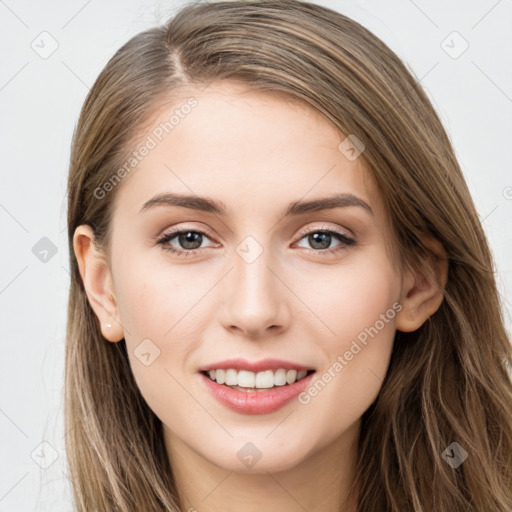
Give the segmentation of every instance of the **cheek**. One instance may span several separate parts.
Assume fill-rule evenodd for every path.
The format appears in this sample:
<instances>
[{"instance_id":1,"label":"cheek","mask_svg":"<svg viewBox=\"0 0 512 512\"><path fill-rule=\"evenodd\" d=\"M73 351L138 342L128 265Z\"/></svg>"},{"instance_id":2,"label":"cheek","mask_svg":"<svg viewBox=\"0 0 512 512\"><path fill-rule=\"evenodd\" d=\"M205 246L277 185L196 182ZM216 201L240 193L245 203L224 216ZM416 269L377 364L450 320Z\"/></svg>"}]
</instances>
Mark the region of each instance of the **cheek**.
<instances>
[{"instance_id":1,"label":"cheek","mask_svg":"<svg viewBox=\"0 0 512 512\"><path fill-rule=\"evenodd\" d=\"M208 317L201 299L211 287L206 279L198 277L194 282L194 276L179 270L138 264L144 260L142 256L124 259L122 264L117 267L120 286L115 288L121 322L125 330L125 341L132 371L137 384L146 402L160 418L164 419L161 413L169 408L169 401L171 396L173 405L177 405L182 412L190 407L190 397L180 384L189 362L189 356L194 353L201 339L199 332Z\"/></svg>"},{"instance_id":2,"label":"cheek","mask_svg":"<svg viewBox=\"0 0 512 512\"><path fill-rule=\"evenodd\" d=\"M119 280L121 284L118 303L121 320L129 333L132 342L136 342L138 338L150 338L166 344L175 332L184 330L183 324L190 330L190 318L197 314L196 309L201 310L196 305L209 288L207 280L203 275L184 271L180 266L167 264L163 258L157 263L146 255L142 254L125 258L119 268Z\"/></svg>"},{"instance_id":3,"label":"cheek","mask_svg":"<svg viewBox=\"0 0 512 512\"><path fill-rule=\"evenodd\" d=\"M325 267L312 275L311 270L298 273L298 294L311 312L315 313L318 318L315 327L326 334L320 338L314 338L328 352L340 350L348 342L375 324L397 300L400 294L400 281L383 251L375 250L352 258L338 267ZM379 330L387 331L391 330L389 324L394 324L394 322L386 322L385 326L378 324ZM391 315L393 321L394 315L392 310Z\"/></svg>"},{"instance_id":4,"label":"cheek","mask_svg":"<svg viewBox=\"0 0 512 512\"><path fill-rule=\"evenodd\" d=\"M399 296L399 280L386 258L376 258L359 262L355 265L341 267L335 279L325 280L320 284L315 280L307 280L315 284L308 296L312 310L321 312L321 321L330 328L325 336L316 338L323 355L323 364L311 386L299 397L299 401L308 411L313 411L318 421L323 424L326 439L333 439L360 418L377 396L386 373L394 340L396 316L401 307L397 300Z\"/></svg>"}]
</instances>

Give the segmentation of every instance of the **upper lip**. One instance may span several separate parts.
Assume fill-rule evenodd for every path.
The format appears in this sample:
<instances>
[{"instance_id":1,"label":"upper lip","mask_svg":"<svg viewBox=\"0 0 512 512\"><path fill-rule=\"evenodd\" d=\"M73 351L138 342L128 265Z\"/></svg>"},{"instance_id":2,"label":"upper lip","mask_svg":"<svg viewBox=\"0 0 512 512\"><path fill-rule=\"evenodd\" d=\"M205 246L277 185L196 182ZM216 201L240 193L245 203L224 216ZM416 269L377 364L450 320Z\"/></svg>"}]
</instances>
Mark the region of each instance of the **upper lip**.
<instances>
[{"instance_id":1,"label":"upper lip","mask_svg":"<svg viewBox=\"0 0 512 512\"><path fill-rule=\"evenodd\" d=\"M276 359L265 359L257 361L249 361L239 358L237 359L232 359L211 363L200 368L199 371L208 371L218 369L224 369L247 370L255 373L267 370L289 369L302 370L315 370L313 368L294 362Z\"/></svg>"}]
</instances>

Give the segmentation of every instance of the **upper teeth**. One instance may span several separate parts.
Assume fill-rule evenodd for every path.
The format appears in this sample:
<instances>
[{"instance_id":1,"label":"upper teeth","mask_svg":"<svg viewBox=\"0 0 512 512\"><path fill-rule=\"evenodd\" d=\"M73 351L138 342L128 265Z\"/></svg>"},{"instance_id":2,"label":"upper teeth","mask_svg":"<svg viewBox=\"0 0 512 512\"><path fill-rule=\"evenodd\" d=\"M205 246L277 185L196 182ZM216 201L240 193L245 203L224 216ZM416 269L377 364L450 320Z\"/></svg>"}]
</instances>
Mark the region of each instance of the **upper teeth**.
<instances>
[{"instance_id":1,"label":"upper teeth","mask_svg":"<svg viewBox=\"0 0 512 512\"><path fill-rule=\"evenodd\" d=\"M291 384L307 376L307 370L293 370L279 369L275 371L269 370L256 373L245 370L238 371L234 369L216 369L208 372L211 379L215 381L219 384L225 384L229 386L237 386L251 388L271 388L275 386L282 386L287 384Z\"/></svg>"}]
</instances>

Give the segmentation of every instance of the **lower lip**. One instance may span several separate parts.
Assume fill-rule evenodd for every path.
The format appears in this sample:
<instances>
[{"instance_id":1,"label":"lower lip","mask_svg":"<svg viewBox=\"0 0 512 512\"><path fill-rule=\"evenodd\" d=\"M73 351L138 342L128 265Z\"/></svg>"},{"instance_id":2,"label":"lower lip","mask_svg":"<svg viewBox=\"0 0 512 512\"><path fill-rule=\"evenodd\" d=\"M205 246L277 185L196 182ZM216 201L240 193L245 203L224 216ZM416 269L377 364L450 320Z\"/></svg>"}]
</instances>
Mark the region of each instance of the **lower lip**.
<instances>
[{"instance_id":1,"label":"lower lip","mask_svg":"<svg viewBox=\"0 0 512 512\"><path fill-rule=\"evenodd\" d=\"M204 374L200 374L206 386L211 393L218 401L229 409L239 413L252 415L259 414L266 414L274 412L280 409L289 403L307 387L310 383L315 372L292 384L272 388L265 391L242 391L236 390L224 385L217 383Z\"/></svg>"}]
</instances>

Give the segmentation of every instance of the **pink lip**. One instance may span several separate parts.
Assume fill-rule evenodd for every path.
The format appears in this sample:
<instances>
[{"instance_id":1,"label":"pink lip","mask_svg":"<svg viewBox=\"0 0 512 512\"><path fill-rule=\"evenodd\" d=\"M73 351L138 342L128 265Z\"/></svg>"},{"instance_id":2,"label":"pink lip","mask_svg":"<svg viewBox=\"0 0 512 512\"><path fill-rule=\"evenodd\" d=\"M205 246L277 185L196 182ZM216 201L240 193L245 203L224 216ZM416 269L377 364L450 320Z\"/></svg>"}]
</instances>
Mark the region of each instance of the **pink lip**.
<instances>
[{"instance_id":1,"label":"pink lip","mask_svg":"<svg viewBox=\"0 0 512 512\"><path fill-rule=\"evenodd\" d=\"M210 392L218 401L229 409L236 412L249 415L273 413L283 407L290 402L308 386L309 386L314 374L313 372L302 379L290 385L278 386L265 391L241 391L233 389L225 385L214 382L207 376L201 373L201 377L205 385ZM226 368L233 368L233 366L229 366Z\"/></svg>"},{"instance_id":2,"label":"pink lip","mask_svg":"<svg viewBox=\"0 0 512 512\"><path fill-rule=\"evenodd\" d=\"M277 370L281 368L285 369L308 370L313 370L314 368L291 362L277 359L266 359L254 362L250 362L244 359L239 358L237 359L233 359L217 362L201 367L198 371L208 371L216 369L223 369L248 370L256 373L261 371L270 370Z\"/></svg>"}]
</instances>

